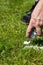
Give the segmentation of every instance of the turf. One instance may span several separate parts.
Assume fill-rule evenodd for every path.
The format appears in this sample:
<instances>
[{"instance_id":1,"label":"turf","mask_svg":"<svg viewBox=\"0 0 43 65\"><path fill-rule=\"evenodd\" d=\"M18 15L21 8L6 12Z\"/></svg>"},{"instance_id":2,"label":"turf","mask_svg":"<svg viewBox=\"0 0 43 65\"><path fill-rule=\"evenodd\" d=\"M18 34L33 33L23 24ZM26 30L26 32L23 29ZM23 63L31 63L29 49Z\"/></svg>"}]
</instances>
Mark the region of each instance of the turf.
<instances>
[{"instance_id":1,"label":"turf","mask_svg":"<svg viewBox=\"0 0 43 65\"><path fill-rule=\"evenodd\" d=\"M0 0L0 65L43 65L43 50L38 49L40 50L34 50L33 48L31 49L24 49L26 50L23 49L25 45L23 43L26 39L27 41L30 40L25 37L26 30L28 25L22 22L21 19L21 18L25 13L27 11L31 8L34 2L34 0L30 1L31 0ZM43 37L42 37L38 39L37 38L33 40L32 39L31 45L34 44L32 45L36 44L40 45L38 44L42 45L41 44L43 45Z\"/></svg>"}]
</instances>

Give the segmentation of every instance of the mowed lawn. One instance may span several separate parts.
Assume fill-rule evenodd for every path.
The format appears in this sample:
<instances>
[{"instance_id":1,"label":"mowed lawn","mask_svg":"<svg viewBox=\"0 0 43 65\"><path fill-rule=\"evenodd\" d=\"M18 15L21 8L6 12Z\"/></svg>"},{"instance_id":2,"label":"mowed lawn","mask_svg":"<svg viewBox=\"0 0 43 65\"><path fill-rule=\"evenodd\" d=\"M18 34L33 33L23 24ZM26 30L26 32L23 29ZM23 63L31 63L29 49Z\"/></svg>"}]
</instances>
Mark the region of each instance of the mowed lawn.
<instances>
[{"instance_id":1,"label":"mowed lawn","mask_svg":"<svg viewBox=\"0 0 43 65\"><path fill-rule=\"evenodd\" d=\"M30 40L25 37L26 31L28 25L24 23L21 21L21 17L25 14L27 14L25 12L29 10L32 6L34 4L34 0L0 0L0 65L43 65L43 50L39 50L41 49L37 50L36 50L32 48L23 50L25 49L23 49L25 45L22 43L26 40L28 41ZM39 38L40 39L37 38L33 40L32 40L31 44L36 45L41 45L42 47L43 43L43 37Z\"/></svg>"}]
</instances>

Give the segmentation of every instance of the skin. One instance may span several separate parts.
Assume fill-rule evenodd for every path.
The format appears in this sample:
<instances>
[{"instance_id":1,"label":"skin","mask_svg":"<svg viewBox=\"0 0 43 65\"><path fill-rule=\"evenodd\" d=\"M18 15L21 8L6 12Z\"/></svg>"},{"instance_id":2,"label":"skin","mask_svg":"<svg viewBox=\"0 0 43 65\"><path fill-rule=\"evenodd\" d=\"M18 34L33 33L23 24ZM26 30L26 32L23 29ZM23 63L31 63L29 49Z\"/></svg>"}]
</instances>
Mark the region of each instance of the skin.
<instances>
[{"instance_id":1,"label":"skin","mask_svg":"<svg viewBox=\"0 0 43 65\"><path fill-rule=\"evenodd\" d=\"M41 35L39 36L43 35L43 31L42 33L41 28L43 25L43 0L39 0L39 1L34 10L31 16L31 19L26 31L26 37L28 37L29 38L31 33L34 28L36 29L37 35Z\"/></svg>"}]
</instances>

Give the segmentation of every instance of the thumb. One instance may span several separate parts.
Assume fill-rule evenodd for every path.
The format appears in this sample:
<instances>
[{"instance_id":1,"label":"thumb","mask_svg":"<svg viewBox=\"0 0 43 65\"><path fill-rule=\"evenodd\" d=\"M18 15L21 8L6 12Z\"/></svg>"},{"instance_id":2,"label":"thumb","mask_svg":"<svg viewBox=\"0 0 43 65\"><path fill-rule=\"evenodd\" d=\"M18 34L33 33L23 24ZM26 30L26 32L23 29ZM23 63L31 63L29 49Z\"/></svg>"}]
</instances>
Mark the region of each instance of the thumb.
<instances>
[{"instance_id":1,"label":"thumb","mask_svg":"<svg viewBox=\"0 0 43 65\"><path fill-rule=\"evenodd\" d=\"M32 32L33 27L30 23L26 31L26 36L27 38L30 37L31 32Z\"/></svg>"}]
</instances>

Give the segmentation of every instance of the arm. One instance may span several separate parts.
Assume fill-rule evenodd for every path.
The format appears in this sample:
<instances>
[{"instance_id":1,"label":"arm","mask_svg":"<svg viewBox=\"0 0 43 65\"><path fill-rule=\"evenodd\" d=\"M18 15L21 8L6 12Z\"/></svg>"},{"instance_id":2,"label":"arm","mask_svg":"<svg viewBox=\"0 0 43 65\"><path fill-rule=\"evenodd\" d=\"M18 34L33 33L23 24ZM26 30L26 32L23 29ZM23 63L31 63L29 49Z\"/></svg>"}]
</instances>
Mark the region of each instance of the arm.
<instances>
[{"instance_id":1,"label":"arm","mask_svg":"<svg viewBox=\"0 0 43 65\"><path fill-rule=\"evenodd\" d=\"M40 13L43 8L43 0L40 0L33 11L31 18L32 17L33 18L37 18L37 17Z\"/></svg>"},{"instance_id":2,"label":"arm","mask_svg":"<svg viewBox=\"0 0 43 65\"><path fill-rule=\"evenodd\" d=\"M43 3L43 0L38 0L42 3Z\"/></svg>"}]
</instances>

